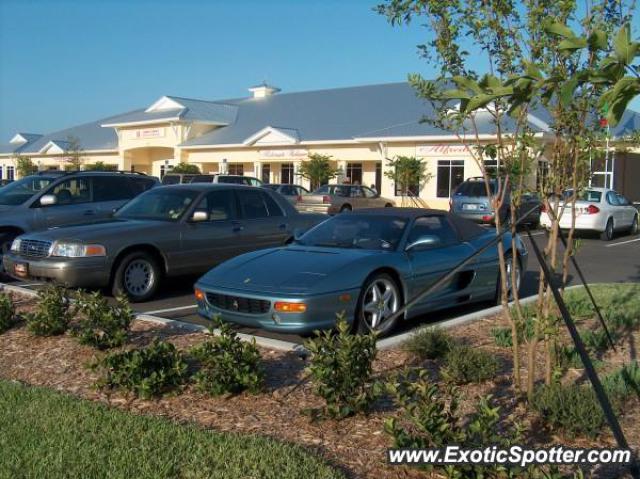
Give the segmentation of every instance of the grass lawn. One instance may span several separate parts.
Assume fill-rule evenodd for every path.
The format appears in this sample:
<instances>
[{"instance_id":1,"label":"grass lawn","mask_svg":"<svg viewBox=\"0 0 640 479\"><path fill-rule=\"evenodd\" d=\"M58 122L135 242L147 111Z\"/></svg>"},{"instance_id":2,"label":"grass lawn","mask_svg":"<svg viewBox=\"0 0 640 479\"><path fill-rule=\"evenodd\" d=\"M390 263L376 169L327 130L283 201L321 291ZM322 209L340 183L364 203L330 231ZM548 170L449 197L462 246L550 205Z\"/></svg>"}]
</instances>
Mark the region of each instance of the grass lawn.
<instances>
[{"instance_id":1,"label":"grass lawn","mask_svg":"<svg viewBox=\"0 0 640 479\"><path fill-rule=\"evenodd\" d=\"M173 478L344 478L343 474L302 448L259 437L214 432L157 418L135 415L45 389L0 380L0 478Z\"/></svg>"}]
</instances>

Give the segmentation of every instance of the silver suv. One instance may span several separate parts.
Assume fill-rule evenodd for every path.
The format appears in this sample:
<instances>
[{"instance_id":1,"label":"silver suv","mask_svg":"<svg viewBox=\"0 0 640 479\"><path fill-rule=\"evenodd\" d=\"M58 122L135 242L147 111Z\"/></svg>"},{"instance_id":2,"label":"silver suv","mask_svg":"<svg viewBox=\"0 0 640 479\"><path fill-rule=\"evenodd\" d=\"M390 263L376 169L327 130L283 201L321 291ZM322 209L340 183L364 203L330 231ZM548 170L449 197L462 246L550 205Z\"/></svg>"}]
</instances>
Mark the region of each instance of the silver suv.
<instances>
[{"instance_id":1,"label":"silver suv","mask_svg":"<svg viewBox=\"0 0 640 479\"><path fill-rule=\"evenodd\" d=\"M9 249L14 239L21 234L69 224L78 223L107 218L118 208L135 196L159 184L158 179L139 173L86 171L82 172L44 171L15 181L0 189L0 255L4 255Z\"/></svg>"}]
</instances>

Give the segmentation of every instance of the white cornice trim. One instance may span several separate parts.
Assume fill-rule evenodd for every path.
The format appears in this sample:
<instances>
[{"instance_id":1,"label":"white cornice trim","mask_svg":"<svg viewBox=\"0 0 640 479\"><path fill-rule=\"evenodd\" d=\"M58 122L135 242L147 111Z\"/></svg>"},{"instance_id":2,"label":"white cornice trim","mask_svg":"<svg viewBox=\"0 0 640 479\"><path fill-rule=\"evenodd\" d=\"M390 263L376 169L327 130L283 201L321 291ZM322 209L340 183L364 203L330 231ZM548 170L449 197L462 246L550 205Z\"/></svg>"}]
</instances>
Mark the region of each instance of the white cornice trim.
<instances>
[{"instance_id":1,"label":"white cornice trim","mask_svg":"<svg viewBox=\"0 0 640 479\"><path fill-rule=\"evenodd\" d=\"M167 96L163 96L157 100L150 106L144 112L149 112L169 110L176 109L183 109L186 107L175 100Z\"/></svg>"},{"instance_id":2,"label":"white cornice trim","mask_svg":"<svg viewBox=\"0 0 640 479\"><path fill-rule=\"evenodd\" d=\"M101 127L125 127L129 126L150 125L155 125L164 123L168 123L176 121L180 121L180 117L169 117L160 119L152 120L144 120L131 122L111 123L100 124Z\"/></svg>"},{"instance_id":3,"label":"white cornice trim","mask_svg":"<svg viewBox=\"0 0 640 479\"><path fill-rule=\"evenodd\" d=\"M267 126L244 140L242 145L248 146L253 145L271 134L280 136L285 138L289 141L269 144L274 146L278 145L297 144L299 143L299 138L296 130L287 128L282 128Z\"/></svg>"}]
</instances>

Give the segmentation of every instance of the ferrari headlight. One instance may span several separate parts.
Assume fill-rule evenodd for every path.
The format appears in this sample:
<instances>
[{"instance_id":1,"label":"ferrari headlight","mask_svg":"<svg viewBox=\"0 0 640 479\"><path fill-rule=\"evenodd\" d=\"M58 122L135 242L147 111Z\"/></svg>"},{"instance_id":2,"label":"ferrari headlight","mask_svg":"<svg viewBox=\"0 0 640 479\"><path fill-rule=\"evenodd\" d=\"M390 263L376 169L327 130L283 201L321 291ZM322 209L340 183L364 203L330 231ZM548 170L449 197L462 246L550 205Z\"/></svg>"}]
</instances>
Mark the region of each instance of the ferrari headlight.
<instances>
[{"instance_id":1,"label":"ferrari headlight","mask_svg":"<svg viewBox=\"0 0 640 479\"><path fill-rule=\"evenodd\" d=\"M10 250L13 252L19 252L20 250L21 243L21 239L19 238L17 238L13 240Z\"/></svg>"},{"instance_id":2,"label":"ferrari headlight","mask_svg":"<svg viewBox=\"0 0 640 479\"><path fill-rule=\"evenodd\" d=\"M103 245L95 244L85 244L60 242L56 242L52 249L51 256L64 257L95 257L106 256L106 249Z\"/></svg>"}]
</instances>

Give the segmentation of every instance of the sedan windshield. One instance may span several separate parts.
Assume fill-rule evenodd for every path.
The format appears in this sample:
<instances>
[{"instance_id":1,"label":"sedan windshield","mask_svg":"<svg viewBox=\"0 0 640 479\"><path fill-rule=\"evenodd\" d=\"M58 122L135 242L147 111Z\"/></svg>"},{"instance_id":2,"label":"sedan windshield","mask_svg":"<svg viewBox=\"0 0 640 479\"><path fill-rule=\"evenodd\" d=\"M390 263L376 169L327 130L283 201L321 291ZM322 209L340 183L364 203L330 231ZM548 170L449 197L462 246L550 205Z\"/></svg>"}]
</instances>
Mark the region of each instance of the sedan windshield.
<instances>
[{"instance_id":1,"label":"sedan windshield","mask_svg":"<svg viewBox=\"0 0 640 479\"><path fill-rule=\"evenodd\" d=\"M406 219L398 217L349 214L343 214L334 217L320 224L301 237L296 243L307 246L345 248L354 248L372 250L394 250L400 241L407 223Z\"/></svg>"},{"instance_id":2,"label":"sedan windshield","mask_svg":"<svg viewBox=\"0 0 640 479\"><path fill-rule=\"evenodd\" d=\"M33 176L29 176L11 183L0 189L0 205L9 205L13 206L23 204L35 194L47 187L54 179L50 177Z\"/></svg>"},{"instance_id":3,"label":"sedan windshield","mask_svg":"<svg viewBox=\"0 0 640 479\"><path fill-rule=\"evenodd\" d=\"M200 192L186 189L169 189L161 188L148 191L132 200L116 213L114 217L125 219L138 219L168 221L178 221L184 213L198 196Z\"/></svg>"},{"instance_id":4,"label":"sedan windshield","mask_svg":"<svg viewBox=\"0 0 640 479\"><path fill-rule=\"evenodd\" d=\"M602 192L593 190L584 190L578 192L576 199L578 201L596 202L600 202L602 198ZM567 190L563 192L564 201L568 201L572 199L573 190Z\"/></svg>"}]
</instances>

